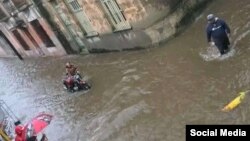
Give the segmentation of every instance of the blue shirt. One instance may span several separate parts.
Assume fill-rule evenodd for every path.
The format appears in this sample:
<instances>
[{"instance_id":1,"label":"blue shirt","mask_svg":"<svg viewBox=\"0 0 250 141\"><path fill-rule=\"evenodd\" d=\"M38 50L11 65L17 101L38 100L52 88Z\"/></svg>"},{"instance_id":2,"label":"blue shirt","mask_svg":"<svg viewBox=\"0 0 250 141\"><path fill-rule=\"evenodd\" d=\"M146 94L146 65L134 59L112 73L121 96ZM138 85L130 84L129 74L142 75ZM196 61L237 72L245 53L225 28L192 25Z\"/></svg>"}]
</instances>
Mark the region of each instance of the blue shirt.
<instances>
[{"instance_id":1,"label":"blue shirt","mask_svg":"<svg viewBox=\"0 0 250 141\"><path fill-rule=\"evenodd\" d=\"M207 38L208 42L210 42L212 38L215 43L219 43L222 42L228 38L227 34L231 33L230 32L230 29L226 23L226 22L220 19L215 19L215 22L213 23L209 23L207 26L206 33L207 31Z\"/></svg>"}]
</instances>

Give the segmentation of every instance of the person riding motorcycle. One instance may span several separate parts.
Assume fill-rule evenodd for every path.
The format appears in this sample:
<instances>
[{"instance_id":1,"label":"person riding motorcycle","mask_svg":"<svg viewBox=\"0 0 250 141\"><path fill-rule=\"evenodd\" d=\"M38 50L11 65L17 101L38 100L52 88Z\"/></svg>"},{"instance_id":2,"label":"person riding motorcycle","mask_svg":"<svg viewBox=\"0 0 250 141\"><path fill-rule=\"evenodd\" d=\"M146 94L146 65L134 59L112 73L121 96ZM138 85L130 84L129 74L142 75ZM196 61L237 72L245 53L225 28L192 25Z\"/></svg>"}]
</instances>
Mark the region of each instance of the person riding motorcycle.
<instances>
[{"instance_id":1,"label":"person riding motorcycle","mask_svg":"<svg viewBox=\"0 0 250 141\"><path fill-rule=\"evenodd\" d=\"M70 75L73 76L75 75L77 71L77 67L76 67L72 64L69 62L67 62L65 66L66 70L66 76Z\"/></svg>"},{"instance_id":2,"label":"person riding motorcycle","mask_svg":"<svg viewBox=\"0 0 250 141\"><path fill-rule=\"evenodd\" d=\"M66 77L63 81L63 83L66 88L67 89L71 89L73 88L68 88L68 84L67 86L66 82L67 84L66 79L68 79L70 76L71 78L69 79L73 79L73 83L76 84L74 83L78 84L81 80L82 78L78 70L76 69L78 68L69 62L68 61L65 65L66 71Z\"/></svg>"}]
</instances>

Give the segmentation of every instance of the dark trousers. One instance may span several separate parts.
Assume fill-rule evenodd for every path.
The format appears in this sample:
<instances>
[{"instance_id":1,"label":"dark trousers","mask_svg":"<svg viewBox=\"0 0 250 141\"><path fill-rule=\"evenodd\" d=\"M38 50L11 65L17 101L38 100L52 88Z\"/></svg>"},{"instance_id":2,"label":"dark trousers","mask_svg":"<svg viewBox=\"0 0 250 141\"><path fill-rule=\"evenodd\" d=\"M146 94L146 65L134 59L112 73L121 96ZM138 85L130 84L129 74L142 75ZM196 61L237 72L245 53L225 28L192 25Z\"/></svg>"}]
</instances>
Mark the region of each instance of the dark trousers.
<instances>
[{"instance_id":1,"label":"dark trousers","mask_svg":"<svg viewBox=\"0 0 250 141\"><path fill-rule=\"evenodd\" d=\"M229 51L229 47L230 43L228 38L226 38L220 41L215 42L215 44L221 54L222 55L228 52Z\"/></svg>"}]
</instances>

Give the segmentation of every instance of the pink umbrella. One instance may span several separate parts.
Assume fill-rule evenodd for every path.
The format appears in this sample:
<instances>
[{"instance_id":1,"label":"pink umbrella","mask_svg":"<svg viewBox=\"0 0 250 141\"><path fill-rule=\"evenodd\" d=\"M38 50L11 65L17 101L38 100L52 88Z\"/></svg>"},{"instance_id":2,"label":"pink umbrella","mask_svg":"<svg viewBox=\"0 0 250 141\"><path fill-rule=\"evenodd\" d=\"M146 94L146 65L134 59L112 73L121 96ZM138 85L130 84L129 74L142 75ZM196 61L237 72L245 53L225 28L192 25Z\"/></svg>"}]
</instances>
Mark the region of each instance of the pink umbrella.
<instances>
[{"instance_id":1,"label":"pink umbrella","mask_svg":"<svg viewBox=\"0 0 250 141\"><path fill-rule=\"evenodd\" d=\"M36 136L44 129L49 125L53 117L52 115L44 113L42 113L40 114L34 118L29 122L27 123L25 127L26 131L26 134L27 138L34 136Z\"/></svg>"}]
</instances>

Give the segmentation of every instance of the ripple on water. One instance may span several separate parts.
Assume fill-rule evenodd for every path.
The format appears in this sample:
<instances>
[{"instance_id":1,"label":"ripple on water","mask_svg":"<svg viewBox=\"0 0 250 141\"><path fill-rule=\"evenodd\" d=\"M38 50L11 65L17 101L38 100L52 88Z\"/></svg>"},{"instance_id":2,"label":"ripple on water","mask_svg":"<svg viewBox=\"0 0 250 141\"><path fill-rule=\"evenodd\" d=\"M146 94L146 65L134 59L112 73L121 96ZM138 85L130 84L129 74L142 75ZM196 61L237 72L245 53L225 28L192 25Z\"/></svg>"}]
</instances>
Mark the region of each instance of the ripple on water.
<instances>
[{"instance_id":1,"label":"ripple on water","mask_svg":"<svg viewBox=\"0 0 250 141\"><path fill-rule=\"evenodd\" d=\"M118 109L114 109L106 113L97 115L97 117L93 119L90 123L87 128L87 132L90 132L90 136L89 139L90 141L94 141L98 140L99 141L106 140L121 129L121 128L125 127L128 123L129 122L135 118L140 114L147 110L148 105L143 101L140 101L140 102L136 104L126 108L119 111Z\"/></svg>"},{"instance_id":2,"label":"ripple on water","mask_svg":"<svg viewBox=\"0 0 250 141\"><path fill-rule=\"evenodd\" d=\"M200 53L200 56L204 59L202 60L209 61L214 61L212 60L222 61L234 56L235 52L236 52L234 48L232 47L229 52L221 56L217 48L215 47L207 47L207 50L203 52Z\"/></svg>"}]
</instances>

